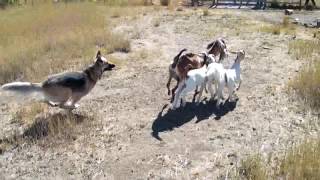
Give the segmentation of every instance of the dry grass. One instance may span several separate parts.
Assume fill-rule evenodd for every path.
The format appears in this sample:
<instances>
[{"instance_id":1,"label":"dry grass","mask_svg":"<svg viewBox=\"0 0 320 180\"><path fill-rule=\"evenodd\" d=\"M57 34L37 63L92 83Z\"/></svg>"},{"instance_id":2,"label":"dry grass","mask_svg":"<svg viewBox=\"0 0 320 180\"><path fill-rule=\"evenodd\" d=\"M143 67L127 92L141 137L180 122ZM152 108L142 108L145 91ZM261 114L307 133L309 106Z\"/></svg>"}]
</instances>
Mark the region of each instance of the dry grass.
<instances>
[{"instance_id":1,"label":"dry grass","mask_svg":"<svg viewBox=\"0 0 320 180\"><path fill-rule=\"evenodd\" d=\"M279 171L279 176L285 177L285 179L299 180L302 179L314 180L319 179L320 175L319 166L320 168L320 140L314 140L312 141L308 141L301 145L288 151L288 152L285 158L281 161Z\"/></svg>"},{"instance_id":2,"label":"dry grass","mask_svg":"<svg viewBox=\"0 0 320 180\"><path fill-rule=\"evenodd\" d=\"M253 156L241 161L241 165L238 171L240 177L238 178L242 179L244 178L250 180L267 180L267 176L265 166L262 161L260 156L258 155L254 155L256 156Z\"/></svg>"},{"instance_id":3,"label":"dry grass","mask_svg":"<svg viewBox=\"0 0 320 180\"><path fill-rule=\"evenodd\" d=\"M161 22L161 19L160 18L156 18L152 20L154 21L152 23L154 27L159 27Z\"/></svg>"},{"instance_id":4,"label":"dry grass","mask_svg":"<svg viewBox=\"0 0 320 180\"><path fill-rule=\"evenodd\" d=\"M271 33L275 35L285 34L290 35L295 35L296 31L296 27L295 25L290 23L289 17L285 16L287 17L284 17L282 23L278 25L271 24L269 25L264 25L259 28L259 31L262 32Z\"/></svg>"},{"instance_id":5,"label":"dry grass","mask_svg":"<svg viewBox=\"0 0 320 180\"><path fill-rule=\"evenodd\" d=\"M109 8L90 3L71 3L67 5L61 4L52 5L50 4L44 4L33 7L13 8L4 11L0 11L0 24L6 24L6 26L0 26L0 84L18 79L33 81L38 81L43 79L46 75L58 72L75 67L79 68L79 64L85 65L92 62L92 58L98 46L103 48L106 52L110 53L116 51L128 52L130 49L130 42L124 35L111 33L111 27L108 26L106 15ZM129 8L124 10L130 11Z\"/></svg>"},{"instance_id":6,"label":"dry grass","mask_svg":"<svg viewBox=\"0 0 320 180\"><path fill-rule=\"evenodd\" d=\"M37 115L43 112L47 112L48 110L47 106L45 104L41 103L33 103L27 106L24 106L18 109L13 115L13 121L18 123L20 124L27 125L31 125L34 121Z\"/></svg>"},{"instance_id":7,"label":"dry grass","mask_svg":"<svg viewBox=\"0 0 320 180\"><path fill-rule=\"evenodd\" d=\"M300 97L301 100L310 107L317 111L320 111L320 86L319 88L320 80L320 59L318 58L320 54L320 40L296 40L289 43L289 52L297 59L303 59L308 61L306 65L301 69L299 73L294 79L289 82L289 88Z\"/></svg>"},{"instance_id":8,"label":"dry grass","mask_svg":"<svg viewBox=\"0 0 320 180\"><path fill-rule=\"evenodd\" d=\"M310 63L300 71L298 75L291 81L289 82L289 86L291 90L298 95L303 102L313 109L317 111L320 111L320 86L319 88L320 80L320 60L316 61L318 62Z\"/></svg>"},{"instance_id":9,"label":"dry grass","mask_svg":"<svg viewBox=\"0 0 320 180\"><path fill-rule=\"evenodd\" d=\"M203 11L203 16L208 16L209 14L209 10L207 9L203 9L202 13Z\"/></svg>"},{"instance_id":10,"label":"dry grass","mask_svg":"<svg viewBox=\"0 0 320 180\"><path fill-rule=\"evenodd\" d=\"M320 175L319 166L320 168L320 139L316 140L311 140L304 143L292 149L288 149L285 156L281 158L274 158L274 165L272 168L264 163L261 156L257 155L249 157L241 162L241 166L238 169L237 175L239 179L261 180L268 179L282 179L299 180L303 179L314 180L319 179Z\"/></svg>"},{"instance_id":11,"label":"dry grass","mask_svg":"<svg viewBox=\"0 0 320 180\"><path fill-rule=\"evenodd\" d=\"M316 39L312 40L298 40L290 41L289 46L289 53L292 54L295 58L300 59L311 60L314 55L320 54L320 39Z\"/></svg>"}]
</instances>

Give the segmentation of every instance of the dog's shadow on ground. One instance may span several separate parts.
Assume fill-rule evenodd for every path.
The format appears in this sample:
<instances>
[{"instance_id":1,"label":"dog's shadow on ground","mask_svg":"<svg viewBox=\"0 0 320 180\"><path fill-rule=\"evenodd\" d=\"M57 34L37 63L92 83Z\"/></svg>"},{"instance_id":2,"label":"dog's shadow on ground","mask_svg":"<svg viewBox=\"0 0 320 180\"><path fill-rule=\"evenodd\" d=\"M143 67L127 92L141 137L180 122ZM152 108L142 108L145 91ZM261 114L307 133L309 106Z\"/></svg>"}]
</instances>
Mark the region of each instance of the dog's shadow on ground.
<instances>
[{"instance_id":1,"label":"dog's shadow on ground","mask_svg":"<svg viewBox=\"0 0 320 180\"><path fill-rule=\"evenodd\" d=\"M27 142L35 142L38 140L43 139L49 137L46 141L48 140L55 141L56 139L65 140L71 139L75 137L75 133L79 131L77 125L78 125L92 118L87 115L59 112L58 113L48 114L42 115L35 118L33 123L29 125L26 129L23 130L23 133L19 134L14 134L10 136L0 139L0 155L6 151L18 147L22 144L24 144Z\"/></svg>"},{"instance_id":2,"label":"dog's shadow on ground","mask_svg":"<svg viewBox=\"0 0 320 180\"><path fill-rule=\"evenodd\" d=\"M158 140L162 140L159 135L159 132L170 131L181 126L190 121L194 118L196 118L196 123L200 122L207 119L213 115L215 115L215 120L219 120L225 115L229 112L234 110L237 104L237 101L232 102L226 101L219 109L215 107L216 101L203 101L198 106L194 103L188 102L185 107L181 107L176 110L168 110L166 114L162 115L164 111L168 105L164 105L160 112L158 114L157 118L153 121L152 128L152 136Z\"/></svg>"},{"instance_id":3,"label":"dog's shadow on ground","mask_svg":"<svg viewBox=\"0 0 320 180\"><path fill-rule=\"evenodd\" d=\"M28 128L25 130L22 136L25 138L32 139L39 139L50 135L51 136L59 135L61 133L67 132L71 131L74 127L76 125L81 123L86 119L88 119L88 117L84 115L79 114L67 113L63 113L59 112L59 113L52 114L44 117L40 117L36 119L34 123Z\"/></svg>"}]
</instances>

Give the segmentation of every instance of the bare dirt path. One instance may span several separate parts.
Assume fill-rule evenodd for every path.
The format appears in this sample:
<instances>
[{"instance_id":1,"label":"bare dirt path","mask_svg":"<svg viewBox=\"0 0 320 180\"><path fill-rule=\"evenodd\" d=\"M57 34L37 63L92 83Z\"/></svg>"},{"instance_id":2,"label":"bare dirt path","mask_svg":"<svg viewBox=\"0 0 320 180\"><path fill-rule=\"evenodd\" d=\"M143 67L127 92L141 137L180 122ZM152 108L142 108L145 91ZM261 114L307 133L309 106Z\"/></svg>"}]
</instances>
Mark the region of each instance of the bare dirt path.
<instances>
[{"instance_id":1,"label":"bare dirt path","mask_svg":"<svg viewBox=\"0 0 320 180\"><path fill-rule=\"evenodd\" d=\"M223 21L227 19L239 20L243 17L251 17L251 21L259 13L251 12L234 11L234 15L218 13L207 17L201 17L198 11L188 10L185 16L165 11L156 12L119 25L116 31L125 31L129 34L138 30L139 36L132 41L132 54L114 54L111 56L121 57L124 62L121 67L102 78L91 94L82 100L80 109L76 113L84 111L97 114L93 120L83 120L73 127L71 137L45 137L24 143L0 155L0 174L6 179L26 178L37 179L49 178L86 179L196 179L224 179L246 155L260 153L269 156L274 153L285 149L305 136L315 132L309 130L309 115L299 112L296 104L290 101L286 92L286 83L297 73L301 62L291 58L287 51L291 36L244 31L239 34L232 32L232 27ZM169 101L166 92L167 70L173 56L181 49L187 47L190 51L199 52L204 50L207 43L220 36L224 37L232 50L244 49L248 55L242 65L243 83L238 95L240 99L237 103L228 103L220 110L215 109L214 102L208 102L209 94L204 95L202 103L198 107L190 101L184 109L173 111L167 110ZM231 64L235 56L231 55L225 62L226 67ZM208 33L208 24L218 29Z\"/></svg>"}]
</instances>

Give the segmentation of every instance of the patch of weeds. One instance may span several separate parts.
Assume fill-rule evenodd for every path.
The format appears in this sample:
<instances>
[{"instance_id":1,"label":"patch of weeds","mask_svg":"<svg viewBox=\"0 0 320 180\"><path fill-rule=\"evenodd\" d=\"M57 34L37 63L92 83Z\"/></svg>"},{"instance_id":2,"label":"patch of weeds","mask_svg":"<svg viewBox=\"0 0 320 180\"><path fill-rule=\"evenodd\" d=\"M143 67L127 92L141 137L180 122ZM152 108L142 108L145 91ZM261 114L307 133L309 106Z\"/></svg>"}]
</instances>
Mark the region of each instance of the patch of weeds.
<instances>
[{"instance_id":1,"label":"patch of weeds","mask_svg":"<svg viewBox=\"0 0 320 180\"><path fill-rule=\"evenodd\" d=\"M238 173L241 178L244 178L250 180L265 180L269 179L267 177L265 166L260 155L256 155L254 156L249 157L246 159L241 161L241 164L238 170Z\"/></svg>"}]
</instances>

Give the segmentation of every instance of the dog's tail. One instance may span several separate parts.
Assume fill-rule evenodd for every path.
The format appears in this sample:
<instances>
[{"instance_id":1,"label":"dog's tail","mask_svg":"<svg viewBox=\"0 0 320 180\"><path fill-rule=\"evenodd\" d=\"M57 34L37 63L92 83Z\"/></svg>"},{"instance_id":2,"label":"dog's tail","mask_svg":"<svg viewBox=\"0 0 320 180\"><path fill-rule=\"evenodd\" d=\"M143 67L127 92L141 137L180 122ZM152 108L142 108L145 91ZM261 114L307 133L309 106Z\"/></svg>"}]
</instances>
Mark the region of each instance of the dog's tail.
<instances>
[{"instance_id":1,"label":"dog's tail","mask_svg":"<svg viewBox=\"0 0 320 180\"><path fill-rule=\"evenodd\" d=\"M39 100L43 99L43 91L41 83L20 82L19 82L11 82L13 83L8 83L1 86L1 91L12 94L14 96L21 97L19 96L31 98L35 98Z\"/></svg>"},{"instance_id":2,"label":"dog's tail","mask_svg":"<svg viewBox=\"0 0 320 180\"><path fill-rule=\"evenodd\" d=\"M1 86L1 89L5 91L9 91L14 92L25 94L36 92L42 92L42 87L40 83L21 82L11 82L13 83L8 83Z\"/></svg>"}]
</instances>

